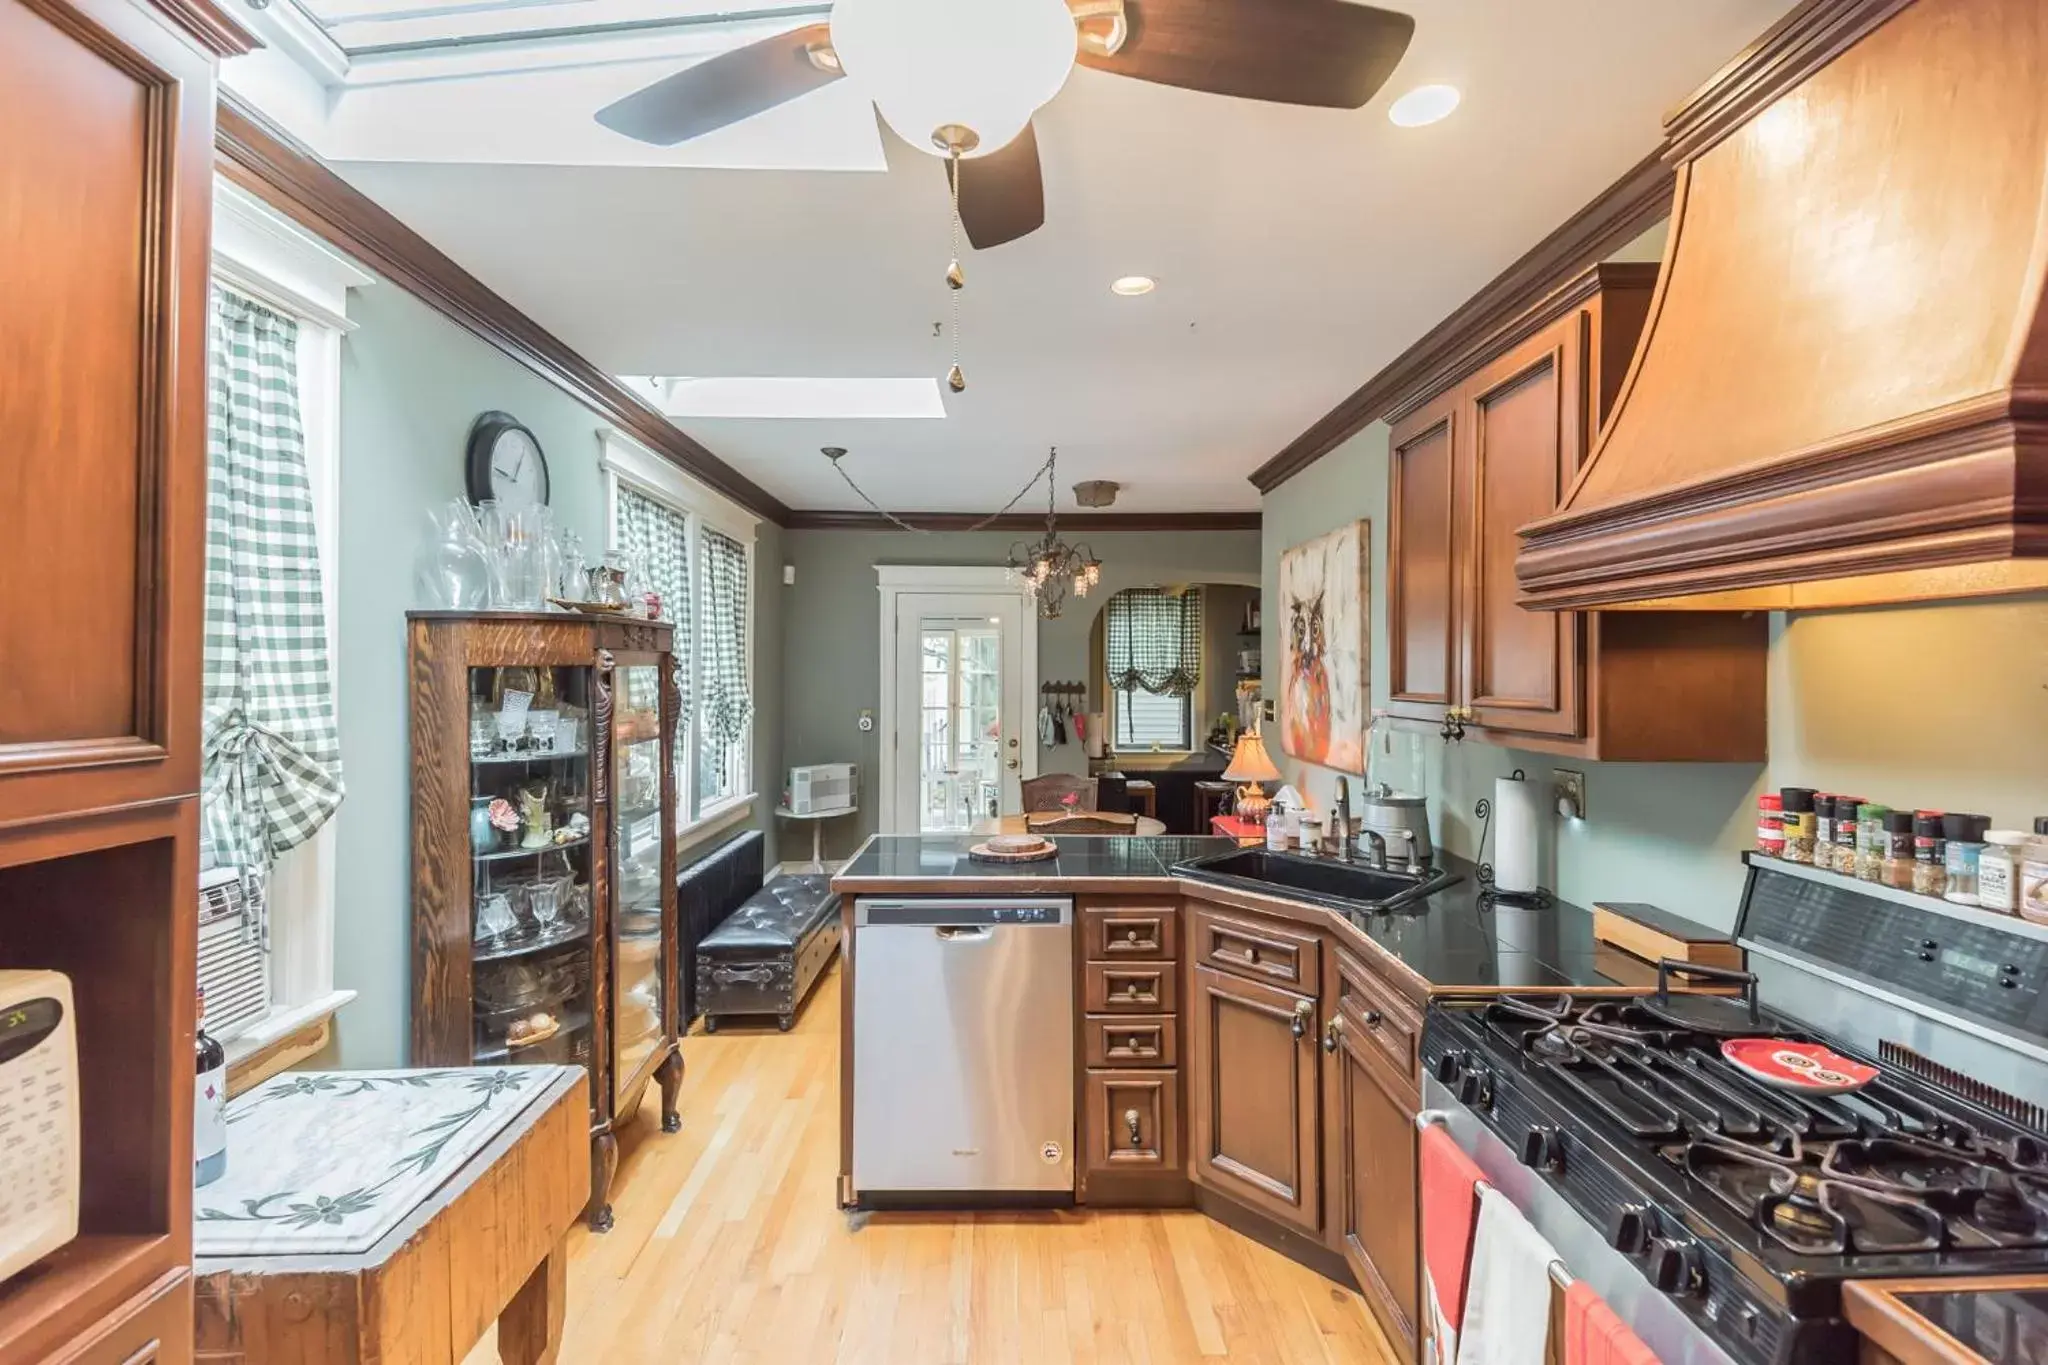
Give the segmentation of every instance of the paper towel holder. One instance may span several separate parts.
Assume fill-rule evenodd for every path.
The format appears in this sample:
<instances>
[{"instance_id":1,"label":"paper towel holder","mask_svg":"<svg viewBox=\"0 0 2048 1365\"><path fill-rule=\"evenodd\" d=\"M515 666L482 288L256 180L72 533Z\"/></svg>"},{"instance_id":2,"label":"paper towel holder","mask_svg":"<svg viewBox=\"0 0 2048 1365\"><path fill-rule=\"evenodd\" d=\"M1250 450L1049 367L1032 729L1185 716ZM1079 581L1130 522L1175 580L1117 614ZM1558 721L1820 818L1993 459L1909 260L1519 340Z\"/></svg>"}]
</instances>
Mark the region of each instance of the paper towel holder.
<instances>
[{"instance_id":1,"label":"paper towel holder","mask_svg":"<svg viewBox=\"0 0 2048 1365\"><path fill-rule=\"evenodd\" d=\"M1481 797L1474 804L1474 815L1483 822L1477 853L1477 878L1483 887L1477 899L1482 908L1498 903L1523 907L1546 907L1554 903L1554 895L1548 890L1540 887L1534 892L1520 893L1497 890L1494 885L1495 875L1493 864L1485 859L1488 841L1491 835L1493 804L1490 797ZM1518 767L1510 773L1511 780L1528 781L1525 771Z\"/></svg>"}]
</instances>

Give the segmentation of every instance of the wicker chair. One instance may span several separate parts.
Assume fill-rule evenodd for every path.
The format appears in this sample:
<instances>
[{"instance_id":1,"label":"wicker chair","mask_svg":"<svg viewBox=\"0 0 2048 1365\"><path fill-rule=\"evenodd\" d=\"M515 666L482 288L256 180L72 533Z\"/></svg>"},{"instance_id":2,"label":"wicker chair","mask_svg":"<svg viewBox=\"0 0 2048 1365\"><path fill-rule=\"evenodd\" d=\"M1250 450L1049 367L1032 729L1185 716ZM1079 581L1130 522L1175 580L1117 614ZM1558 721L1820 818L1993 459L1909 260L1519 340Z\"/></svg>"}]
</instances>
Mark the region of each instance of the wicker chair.
<instances>
[{"instance_id":1,"label":"wicker chair","mask_svg":"<svg viewBox=\"0 0 2048 1365\"><path fill-rule=\"evenodd\" d=\"M1026 812L1041 811L1054 811L1066 808L1066 798L1071 795L1079 796L1074 809L1089 811L1097 810L1097 784L1095 778L1056 773L1025 780L1021 783L1023 807Z\"/></svg>"}]
</instances>

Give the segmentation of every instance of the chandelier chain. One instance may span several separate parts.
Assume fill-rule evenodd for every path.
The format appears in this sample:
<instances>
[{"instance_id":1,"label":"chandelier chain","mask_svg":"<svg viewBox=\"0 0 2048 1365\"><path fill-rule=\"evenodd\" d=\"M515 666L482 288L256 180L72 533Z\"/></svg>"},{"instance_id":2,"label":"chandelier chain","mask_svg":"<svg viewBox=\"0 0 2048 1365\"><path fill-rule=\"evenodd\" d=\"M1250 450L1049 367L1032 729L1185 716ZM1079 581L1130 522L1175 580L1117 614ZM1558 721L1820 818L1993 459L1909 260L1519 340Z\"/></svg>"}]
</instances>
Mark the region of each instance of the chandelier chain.
<instances>
[{"instance_id":1,"label":"chandelier chain","mask_svg":"<svg viewBox=\"0 0 2048 1365\"><path fill-rule=\"evenodd\" d=\"M997 511L963 529L969 532L987 529L1016 506L1043 478L1047 480L1049 503L1057 489L1052 476L1056 461L1056 446L1047 460L1015 495ZM884 508L862 489L845 470L840 458L831 458L832 466L846 484L869 508L900 529L920 535L937 534L933 529L914 525Z\"/></svg>"}]
</instances>

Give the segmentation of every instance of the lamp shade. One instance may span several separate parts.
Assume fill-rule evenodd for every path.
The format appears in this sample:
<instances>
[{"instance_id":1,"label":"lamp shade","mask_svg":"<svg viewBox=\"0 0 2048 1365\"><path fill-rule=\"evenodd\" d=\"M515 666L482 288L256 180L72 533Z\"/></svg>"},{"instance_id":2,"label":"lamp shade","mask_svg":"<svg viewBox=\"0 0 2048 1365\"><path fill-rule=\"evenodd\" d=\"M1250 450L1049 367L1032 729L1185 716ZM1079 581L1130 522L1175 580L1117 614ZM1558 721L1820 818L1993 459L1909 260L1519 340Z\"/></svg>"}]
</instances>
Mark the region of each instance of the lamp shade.
<instances>
[{"instance_id":1,"label":"lamp shade","mask_svg":"<svg viewBox=\"0 0 2048 1365\"><path fill-rule=\"evenodd\" d=\"M1281 774L1270 758L1257 731L1248 729L1239 738L1230 763L1222 775L1224 781L1247 783L1279 781Z\"/></svg>"},{"instance_id":2,"label":"lamp shade","mask_svg":"<svg viewBox=\"0 0 2048 1365\"><path fill-rule=\"evenodd\" d=\"M830 17L831 42L849 79L873 101L885 121L912 147L937 156L944 152L932 139L936 130L952 123L971 129L980 141L966 156L987 156L1018 137L1038 109L1059 92L1074 64L1078 31L1064 0L835 0Z\"/></svg>"}]
</instances>

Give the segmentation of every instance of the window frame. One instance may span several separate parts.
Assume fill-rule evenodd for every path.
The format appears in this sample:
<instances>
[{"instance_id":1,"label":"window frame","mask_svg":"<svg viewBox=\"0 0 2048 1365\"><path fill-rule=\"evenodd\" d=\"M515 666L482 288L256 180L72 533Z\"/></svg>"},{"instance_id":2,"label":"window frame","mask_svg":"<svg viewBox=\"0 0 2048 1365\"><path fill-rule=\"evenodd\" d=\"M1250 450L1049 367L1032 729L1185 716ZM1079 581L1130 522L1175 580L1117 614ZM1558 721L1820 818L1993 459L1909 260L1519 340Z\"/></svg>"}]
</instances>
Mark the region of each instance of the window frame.
<instances>
[{"instance_id":1,"label":"window frame","mask_svg":"<svg viewBox=\"0 0 2048 1365\"><path fill-rule=\"evenodd\" d=\"M302 426L322 582L330 687L340 722L339 545L341 453L340 410L341 362L345 337L356 328L347 315L348 291L372 286L377 278L343 253L232 183L216 177L213 193L212 281L291 317L299 325L297 358ZM231 1065L271 1051L302 1030L326 1021L358 995L334 985L338 826L350 808L346 801L312 838L282 856L271 869L266 888L271 937L272 1006L267 1016L249 1023L223 1044Z\"/></svg>"},{"instance_id":2,"label":"window frame","mask_svg":"<svg viewBox=\"0 0 2048 1365\"><path fill-rule=\"evenodd\" d=\"M661 504L685 519L691 586L685 609L691 614L684 671L693 689L686 723L676 742L688 752L678 807L684 818L675 831L678 842L699 838L722 827L737 823L752 811L759 797L757 732L761 705L757 670L759 602L757 537L759 518L681 472L673 464L609 427L598 429L600 467L605 476L606 544L617 546L619 494L622 487ZM738 792L705 802L700 787L703 664L703 529L709 527L743 546L747 573L744 664L755 708L740 744Z\"/></svg>"},{"instance_id":3,"label":"window frame","mask_svg":"<svg viewBox=\"0 0 2048 1365\"><path fill-rule=\"evenodd\" d=\"M1195 693L1169 698L1178 702L1183 716L1183 731L1184 743L1175 745L1124 747L1119 738L1119 730L1127 701L1136 693L1110 688L1109 749L1114 753L1136 755L1153 754L1183 756L1196 752L1194 743L1198 722Z\"/></svg>"}]
</instances>

